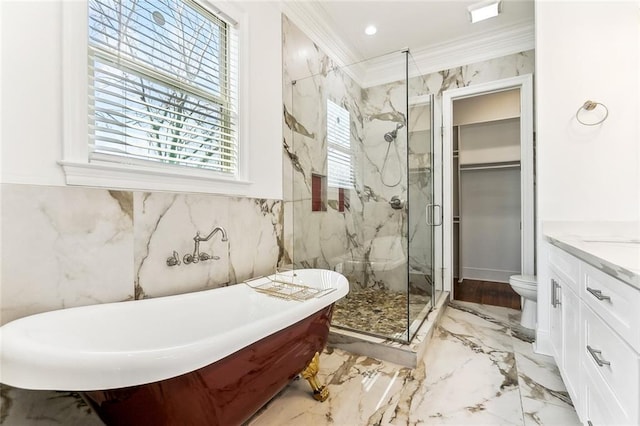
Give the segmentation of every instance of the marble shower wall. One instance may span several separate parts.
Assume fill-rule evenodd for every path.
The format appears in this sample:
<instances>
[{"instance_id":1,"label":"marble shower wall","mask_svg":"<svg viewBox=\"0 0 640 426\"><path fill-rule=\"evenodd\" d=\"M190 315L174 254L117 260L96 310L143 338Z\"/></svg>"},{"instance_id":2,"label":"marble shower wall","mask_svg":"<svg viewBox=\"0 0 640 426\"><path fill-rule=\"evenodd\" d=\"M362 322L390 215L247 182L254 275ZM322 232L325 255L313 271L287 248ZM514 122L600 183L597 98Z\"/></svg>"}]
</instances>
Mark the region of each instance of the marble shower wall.
<instances>
[{"instance_id":1,"label":"marble shower wall","mask_svg":"<svg viewBox=\"0 0 640 426\"><path fill-rule=\"evenodd\" d=\"M395 247L397 257L402 258L401 242L395 236L401 235L398 229L404 227L404 216L401 211L393 211L387 203L388 199L368 184L369 179L379 180L380 163L376 164L371 156L375 150L383 150L388 144L382 145L384 133L395 128L395 122L387 123L389 128L379 133L375 146L368 146L367 127L373 116L366 109L366 94L344 69L337 69L332 61L296 27L283 16L284 136L284 151L285 159L284 176L285 188L286 246L295 265L337 269L350 276L351 282L364 286L383 285L386 280L376 277L376 273L388 273L387 253ZM328 187L326 211L312 212L312 174L327 176L327 124L326 109L328 99L350 112L350 145L355 161L353 169L355 181L352 188L346 190L348 202L344 212L338 211L338 189ZM402 122L402 116L395 115L381 120ZM374 237L388 236L388 239L375 239L377 246L373 246ZM379 270L372 270L374 259ZM396 155L404 155L401 148ZM389 167L397 167L397 162Z\"/></svg>"},{"instance_id":2,"label":"marble shower wall","mask_svg":"<svg viewBox=\"0 0 640 426\"><path fill-rule=\"evenodd\" d=\"M283 214L282 201L209 195L155 192L151 193L71 187L55 187L9 184L2 184L2 225L1 324L34 313L76 306L145 298L196 291L237 283L251 277L272 273L280 257L286 257L283 241ZM219 257L219 260L169 267L165 263L175 249L181 259L194 248L193 238L198 230L205 237L216 225L227 229L229 242L222 242L219 232L210 241L201 243L200 250Z\"/></svg>"},{"instance_id":3,"label":"marble shower wall","mask_svg":"<svg viewBox=\"0 0 640 426\"><path fill-rule=\"evenodd\" d=\"M390 144L384 140L384 135L406 121L406 93L411 97L434 94L434 114L441 117L442 91L534 72L533 51L529 51L429 74L411 78L407 86L403 80L363 89L351 76L350 68L340 68L285 16L283 16L283 124L285 247L295 265L338 269L348 275L352 283L365 287L384 287L392 290L407 291L406 263L409 242L412 269L428 270L429 244L424 244L425 234L419 227L424 225L424 208L415 211L413 220L408 220L406 210L392 210L387 203L394 195L406 200L408 191L424 204L431 199L426 189L431 182L431 173L424 170L431 160L427 151L412 141L407 161L407 128L399 129L396 141ZM355 182L349 192L349 205L345 212L338 212L335 197L329 188L327 211L311 212L311 182L313 173L326 176L327 165L326 106L328 98L349 111ZM399 58L392 58L403 70L405 65L403 54L393 53ZM410 59L410 70L415 71L416 64ZM441 143L440 134L436 132L436 144ZM410 170L422 173L407 173L407 162Z\"/></svg>"}]
</instances>

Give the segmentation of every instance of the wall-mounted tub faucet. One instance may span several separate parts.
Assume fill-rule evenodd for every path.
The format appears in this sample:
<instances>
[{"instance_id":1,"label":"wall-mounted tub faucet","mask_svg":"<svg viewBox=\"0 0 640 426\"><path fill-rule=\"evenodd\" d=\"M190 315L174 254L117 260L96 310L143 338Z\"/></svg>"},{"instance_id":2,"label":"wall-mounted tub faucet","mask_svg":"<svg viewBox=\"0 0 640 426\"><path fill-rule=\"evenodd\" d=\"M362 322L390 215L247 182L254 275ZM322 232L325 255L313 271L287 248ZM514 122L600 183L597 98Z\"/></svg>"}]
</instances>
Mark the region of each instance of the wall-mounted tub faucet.
<instances>
[{"instance_id":1,"label":"wall-mounted tub faucet","mask_svg":"<svg viewBox=\"0 0 640 426\"><path fill-rule=\"evenodd\" d=\"M186 254L183 258L184 264L197 263L200 261L213 260L220 260L219 256L214 256L207 253L200 253L199 248L200 242L205 241L209 241L213 236L218 231L222 233L222 241L224 242L228 241L227 233L225 229L221 227L215 227L212 231L207 237L201 237L199 232L197 232L195 237L193 238L195 243L194 246L194 250L193 254Z\"/></svg>"},{"instance_id":2,"label":"wall-mounted tub faucet","mask_svg":"<svg viewBox=\"0 0 640 426\"><path fill-rule=\"evenodd\" d=\"M221 241L225 242L228 241L227 233L225 229L222 227L217 227L212 230L212 231L208 236L204 238L200 237L199 233L198 231L196 235L193 240L197 242L202 241L206 241L210 240L215 233L219 231L222 233L222 237Z\"/></svg>"},{"instance_id":3,"label":"wall-mounted tub faucet","mask_svg":"<svg viewBox=\"0 0 640 426\"><path fill-rule=\"evenodd\" d=\"M201 261L212 260L219 260L220 256L214 256L211 254L199 251L199 244L203 241L208 241L219 231L222 235L221 241L226 242L228 239L226 230L222 227L217 227L206 237L201 237L198 231L193 239L195 243L193 253L184 255L183 260L184 264L197 263ZM167 258L166 263L168 267L176 266L181 264L180 258L177 252L173 251L172 257Z\"/></svg>"}]
</instances>

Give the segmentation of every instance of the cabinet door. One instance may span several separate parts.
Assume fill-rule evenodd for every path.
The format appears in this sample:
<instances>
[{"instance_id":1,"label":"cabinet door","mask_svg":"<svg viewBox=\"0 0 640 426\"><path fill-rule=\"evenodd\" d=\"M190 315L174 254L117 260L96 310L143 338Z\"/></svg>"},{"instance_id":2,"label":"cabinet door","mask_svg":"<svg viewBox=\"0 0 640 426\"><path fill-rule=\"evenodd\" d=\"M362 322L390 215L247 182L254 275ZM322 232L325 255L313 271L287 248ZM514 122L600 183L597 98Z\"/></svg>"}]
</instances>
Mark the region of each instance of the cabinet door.
<instances>
[{"instance_id":1,"label":"cabinet door","mask_svg":"<svg viewBox=\"0 0 640 426\"><path fill-rule=\"evenodd\" d=\"M560 279L556 274L552 272L551 275L550 285L551 287L550 291L551 295L550 301L551 305L550 322L550 331L553 354L557 365L563 365L562 328L562 307L561 292L562 288Z\"/></svg>"},{"instance_id":2,"label":"cabinet door","mask_svg":"<svg viewBox=\"0 0 640 426\"><path fill-rule=\"evenodd\" d=\"M578 394L580 387L581 373L579 360L581 355L580 308L580 300L576 293L568 286L561 287L562 311L562 321L563 369L565 385L579 415L582 413L580 405L580 398Z\"/></svg>"}]
</instances>

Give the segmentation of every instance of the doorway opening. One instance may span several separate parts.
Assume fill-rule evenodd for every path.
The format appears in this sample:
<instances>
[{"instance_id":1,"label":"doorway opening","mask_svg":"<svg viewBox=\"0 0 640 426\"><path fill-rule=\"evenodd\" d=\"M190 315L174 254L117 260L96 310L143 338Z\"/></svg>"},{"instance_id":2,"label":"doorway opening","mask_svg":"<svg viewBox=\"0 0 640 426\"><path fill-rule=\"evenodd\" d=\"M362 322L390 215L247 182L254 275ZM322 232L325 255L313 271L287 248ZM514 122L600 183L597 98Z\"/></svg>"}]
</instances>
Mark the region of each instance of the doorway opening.
<instances>
[{"instance_id":1,"label":"doorway opening","mask_svg":"<svg viewBox=\"0 0 640 426\"><path fill-rule=\"evenodd\" d=\"M454 299L519 308L520 297L509 286L509 275L535 275L534 237L533 112L532 76L526 75L479 85L450 90L443 94L443 113L444 235L445 282L450 284Z\"/></svg>"}]
</instances>

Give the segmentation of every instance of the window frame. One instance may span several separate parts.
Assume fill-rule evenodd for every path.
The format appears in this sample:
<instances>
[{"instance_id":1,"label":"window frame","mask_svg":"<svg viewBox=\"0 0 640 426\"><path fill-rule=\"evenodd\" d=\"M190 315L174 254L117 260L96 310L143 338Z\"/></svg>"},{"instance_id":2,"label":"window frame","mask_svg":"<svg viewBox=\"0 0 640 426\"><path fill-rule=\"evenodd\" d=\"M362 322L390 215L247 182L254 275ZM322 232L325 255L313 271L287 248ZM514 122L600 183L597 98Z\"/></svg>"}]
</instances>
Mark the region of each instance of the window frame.
<instances>
[{"instance_id":1,"label":"window frame","mask_svg":"<svg viewBox=\"0 0 640 426\"><path fill-rule=\"evenodd\" d=\"M211 170L157 163L146 164L133 161L120 162L104 161L97 154L90 162L89 137L89 86L88 21L88 0L77 2L62 2L62 93L63 145L62 159L58 162L63 168L67 185L89 186L137 190L195 192L234 195L246 195L252 183L249 179L248 120L248 106L246 101L248 74L246 65L248 52L247 19L246 13L230 2L214 3L208 0L193 0L202 7L228 21L236 22L238 34L238 103L237 148L238 152L237 173L233 175L224 175Z\"/></svg>"}]
</instances>

